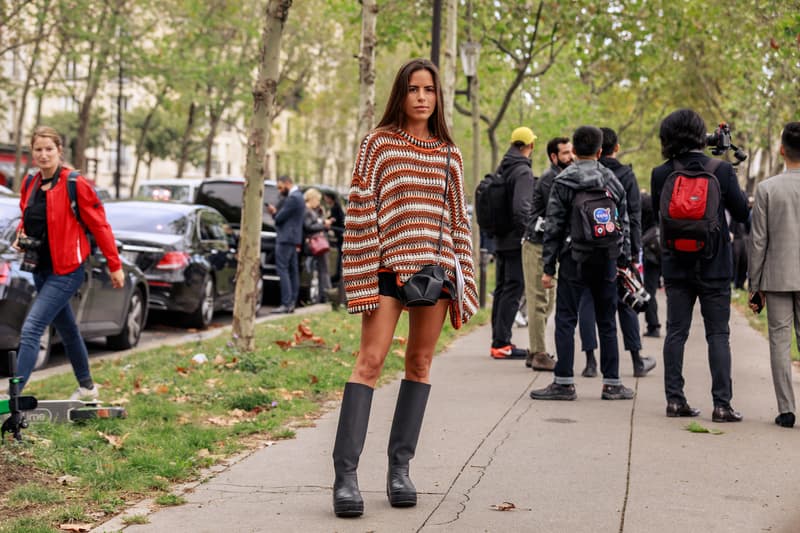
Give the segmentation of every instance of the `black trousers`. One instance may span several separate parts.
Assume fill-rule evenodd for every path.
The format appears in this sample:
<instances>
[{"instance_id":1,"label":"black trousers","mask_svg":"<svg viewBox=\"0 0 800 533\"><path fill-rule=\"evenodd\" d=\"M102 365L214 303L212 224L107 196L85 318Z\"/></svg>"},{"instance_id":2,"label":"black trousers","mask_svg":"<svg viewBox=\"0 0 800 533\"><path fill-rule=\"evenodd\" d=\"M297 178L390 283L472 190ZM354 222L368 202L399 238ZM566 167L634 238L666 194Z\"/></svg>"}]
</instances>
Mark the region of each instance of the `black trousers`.
<instances>
[{"instance_id":1,"label":"black trousers","mask_svg":"<svg viewBox=\"0 0 800 533\"><path fill-rule=\"evenodd\" d=\"M712 394L714 406L729 407L732 396L731 367L731 353L729 341L730 298L731 289L729 280L702 280L696 277L686 280L665 280L665 285L667 300L667 331L663 348L665 392L667 402L685 402L684 390L684 379L682 373L684 354L684 347L689 334L695 301L699 298L708 348L708 359L712 380Z\"/></svg>"},{"instance_id":2,"label":"black trousers","mask_svg":"<svg viewBox=\"0 0 800 533\"><path fill-rule=\"evenodd\" d=\"M604 384L615 385L620 383L619 374L619 357L615 314L617 306L616 267L614 260L608 260L601 264L577 264L568 253L562 256L559 269L559 277L556 292L556 311L555 315L557 362L554 370L556 383L567 384L574 383L574 343L575 330L578 320L580 302L584 291L590 291L593 302L600 343L600 365Z\"/></svg>"},{"instance_id":3,"label":"black trousers","mask_svg":"<svg viewBox=\"0 0 800 533\"><path fill-rule=\"evenodd\" d=\"M645 311L645 320L648 328L660 328L661 326L658 316L658 305L656 299L656 294L658 289L661 272L660 264L654 262L644 261L644 267L643 284L645 289L651 298Z\"/></svg>"},{"instance_id":4,"label":"black trousers","mask_svg":"<svg viewBox=\"0 0 800 533\"><path fill-rule=\"evenodd\" d=\"M498 348L511 344L512 328L514 320L524 288L524 281L521 248L516 250L496 251L496 284L492 308L492 346Z\"/></svg>"},{"instance_id":5,"label":"black trousers","mask_svg":"<svg viewBox=\"0 0 800 533\"><path fill-rule=\"evenodd\" d=\"M583 351L596 349L598 345L596 335L595 322L595 309L591 292L587 289L581 297L579 308L579 325L581 342ZM637 313L622 301L618 301L617 308L619 320L619 328L622 332L624 349L628 351L641 351L640 327Z\"/></svg>"}]
</instances>

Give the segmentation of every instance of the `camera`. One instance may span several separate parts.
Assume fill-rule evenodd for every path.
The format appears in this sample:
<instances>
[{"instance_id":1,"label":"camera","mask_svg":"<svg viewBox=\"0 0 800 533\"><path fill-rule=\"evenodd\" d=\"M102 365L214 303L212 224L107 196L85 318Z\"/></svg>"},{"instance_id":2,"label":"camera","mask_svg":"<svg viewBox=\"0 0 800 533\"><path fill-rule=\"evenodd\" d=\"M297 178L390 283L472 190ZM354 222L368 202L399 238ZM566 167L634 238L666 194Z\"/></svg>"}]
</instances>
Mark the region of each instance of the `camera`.
<instances>
[{"instance_id":1,"label":"camera","mask_svg":"<svg viewBox=\"0 0 800 533\"><path fill-rule=\"evenodd\" d=\"M42 240L27 236L20 236L18 240L18 245L23 249L24 253L23 260L20 269L27 272L33 272L39 264L39 256L38 251L42 244Z\"/></svg>"},{"instance_id":2,"label":"camera","mask_svg":"<svg viewBox=\"0 0 800 533\"><path fill-rule=\"evenodd\" d=\"M651 296L644 288L637 269L630 266L624 267L617 266L617 284L619 300L632 309L637 313L643 312L647 309Z\"/></svg>"},{"instance_id":3,"label":"camera","mask_svg":"<svg viewBox=\"0 0 800 533\"><path fill-rule=\"evenodd\" d=\"M747 159L747 155L738 147L731 142L731 130L729 125L725 122L721 122L714 132L706 135L706 145L710 148L713 155L718 156L723 155L726 151L733 150L733 154L737 161L734 165L737 165Z\"/></svg>"}]
</instances>

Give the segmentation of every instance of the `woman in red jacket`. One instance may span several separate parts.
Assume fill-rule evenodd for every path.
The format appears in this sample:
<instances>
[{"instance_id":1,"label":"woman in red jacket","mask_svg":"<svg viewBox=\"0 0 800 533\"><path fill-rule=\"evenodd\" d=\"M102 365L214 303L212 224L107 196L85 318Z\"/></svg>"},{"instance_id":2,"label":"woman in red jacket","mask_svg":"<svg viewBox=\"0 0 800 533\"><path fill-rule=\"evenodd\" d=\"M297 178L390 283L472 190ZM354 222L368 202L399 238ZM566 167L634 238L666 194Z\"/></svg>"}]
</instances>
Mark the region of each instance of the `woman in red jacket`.
<instances>
[{"instance_id":1,"label":"woman in red jacket","mask_svg":"<svg viewBox=\"0 0 800 533\"><path fill-rule=\"evenodd\" d=\"M51 127L37 127L31 139L33 162L40 170L34 177L23 182L20 198L22 217L13 247L26 253L22 268L32 272L37 290L37 296L23 324L18 355L18 374L23 380L23 387L29 378L35 363L41 338L46 328L53 323L63 343L79 385L71 399L97 399L98 390L92 379L88 362L88 353L69 303L84 281L85 272L83 264L90 252L90 244L83 226L91 232L107 261L113 287L120 288L124 286L124 274L111 229L106 220L104 209L93 188L81 175L76 179L77 203L82 221L76 218L70 203L67 183L70 170L61 166L63 150L60 135Z\"/></svg>"}]
</instances>

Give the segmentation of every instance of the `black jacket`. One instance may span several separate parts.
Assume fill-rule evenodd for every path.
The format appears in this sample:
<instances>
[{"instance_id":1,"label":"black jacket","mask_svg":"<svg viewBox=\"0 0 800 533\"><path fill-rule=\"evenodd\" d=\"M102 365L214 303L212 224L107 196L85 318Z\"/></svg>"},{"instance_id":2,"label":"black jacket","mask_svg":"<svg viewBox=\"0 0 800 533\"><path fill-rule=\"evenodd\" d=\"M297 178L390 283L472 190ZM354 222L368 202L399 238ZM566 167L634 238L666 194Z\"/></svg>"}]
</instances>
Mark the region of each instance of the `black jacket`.
<instances>
[{"instance_id":1,"label":"black jacket","mask_svg":"<svg viewBox=\"0 0 800 533\"><path fill-rule=\"evenodd\" d=\"M534 178L532 172L530 159L522 155L518 149L512 146L504 156L499 167L499 171L506 181L508 189L512 197L512 214L514 227L509 233L495 236L496 250L501 251L521 250L521 242L532 206Z\"/></svg>"},{"instance_id":2,"label":"black jacket","mask_svg":"<svg viewBox=\"0 0 800 533\"><path fill-rule=\"evenodd\" d=\"M602 157L599 161L613 172L624 188L626 193L627 209L630 226L631 257L638 262L639 255L641 248L641 236L642 232L640 191L636 177L630 165L624 165L615 158L608 158Z\"/></svg>"},{"instance_id":3,"label":"black jacket","mask_svg":"<svg viewBox=\"0 0 800 533\"><path fill-rule=\"evenodd\" d=\"M552 165L536 180L534 188L532 209L524 236L525 239L534 243L541 244L543 240L543 232L536 233L534 229L536 222L539 217L545 217L548 200L553 181L562 169L556 165Z\"/></svg>"},{"instance_id":4,"label":"black jacket","mask_svg":"<svg viewBox=\"0 0 800 533\"><path fill-rule=\"evenodd\" d=\"M626 194L624 188L610 170L594 160L577 160L557 176L552 185L547 206L545 228L543 242L543 269L545 274L555 275L557 262L562 253L568 249L566 240L568 236L573 199L576 191L594 187L606 187L612 195L617 207L623 228L623 236L619 262L630 261L630 248L629 225L626 204Z\"/></svg>"},{"instance_id":5,"label":"black jacket","mask_svg":"<svg viewBox=\"0 0 800 533\"><path fill-rule=\"evenodd\" d=\"M657 224L654 214L651 194L645 192L642 193L640 198L641 202L641 228L643 233Z\"/></svg>"},{"instance_id":6,"label":"black jacket","mask_svg":"<svg viewBox=\"0 0 800 533\"><path fill-rule=\"evenodd\" d=\"M668 250L662 248L661 266L664 279L689 279L696 271L701 279L710 280L732 279L732 261L729 229L725 214L725 208L729 211L734 221L744 222L748 219L749 211L746 198L740 187L733 167L730 163L722 161L715 173L719 182L722 196L719 211L720 231L715 255L708 259L676 256ZM654 217L659 220L659 204L663 187L667 177L674 171L673 160L671 159L653 169L651 176L651 189ZM699 151L692 151L679 155L676 159L687 169L699 170L711 158Z\"/></svg>"}]
</instances>

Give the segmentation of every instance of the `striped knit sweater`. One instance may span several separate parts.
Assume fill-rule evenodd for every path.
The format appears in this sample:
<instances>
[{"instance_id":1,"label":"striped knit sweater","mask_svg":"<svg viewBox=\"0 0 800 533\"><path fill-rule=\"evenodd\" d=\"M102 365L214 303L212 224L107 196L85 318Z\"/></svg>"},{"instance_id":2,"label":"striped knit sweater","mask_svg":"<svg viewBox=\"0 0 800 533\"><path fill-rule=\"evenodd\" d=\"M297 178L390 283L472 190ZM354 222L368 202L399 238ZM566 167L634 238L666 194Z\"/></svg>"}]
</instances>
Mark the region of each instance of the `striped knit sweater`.
<instances>
[{"instance_id":1,"label":"striped knit sweater","mask_svg":"<svg viewBox=\"0 0 800 533\"><path fill-rule=\"evenodd\" d=\"M464 304L460 311L452 301L450 311L451 322L457 329L474 314L478 308L472 256L471 232L463 194L463 165L461 153L456 146L451 147L450 180L446 209L444 199L447 144L439 139L421 140L402 130L388 131L382 130L369 133L362 142L353 173L346 218L343 248L343 273L349 313L356 313L376 309L378 305L378 273L382 268L394 271L403 283L424 265L439 262L455 286L454 261L458 258L464 277ZM440 221L444 211L444 217L441 255L436 256Z\"/></svg>"}]
</instances>

